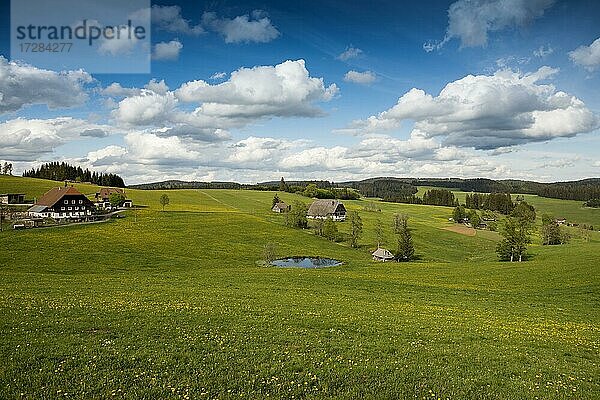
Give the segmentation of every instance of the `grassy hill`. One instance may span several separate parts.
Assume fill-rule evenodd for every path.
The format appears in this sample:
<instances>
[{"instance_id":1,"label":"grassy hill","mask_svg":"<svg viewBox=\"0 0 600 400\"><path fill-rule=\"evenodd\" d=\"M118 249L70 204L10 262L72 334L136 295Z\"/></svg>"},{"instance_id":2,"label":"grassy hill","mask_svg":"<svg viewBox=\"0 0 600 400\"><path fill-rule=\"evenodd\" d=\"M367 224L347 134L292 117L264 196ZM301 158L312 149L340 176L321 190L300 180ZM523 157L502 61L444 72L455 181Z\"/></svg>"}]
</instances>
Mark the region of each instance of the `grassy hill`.
<instances>
[{"instance_id":1,"label":"grassy hill","mask_svg":"<svg viewBox=\"0 0 600 400\"><path fill-rule=\"evenodd\" d=\"M127 193L136 203L149 206L126 218L107 223L0 233L0 398L265 398L461 398L513 399L530 398L597 398L600 394L600 257L600 236L595 232L587 244L575 237L569 245L544 247L536 243L531 248L532 260L522 264L497 262L494 252L496 236L478 233L474 238L448 231L451 208L414 205L379 203L382 212L363 212L365 200L344 202L347 208L360 211L365 231L358 250L319 238L309 232L284 227L283 216L269 212L273 193L238 190L199 190L141 191L128 189ZM386 229L386 247L394 248L391 219L394 212L408 213L419 261L405 264L372 262L369 252L374 246L374 226L381 223ZM266 242L278 243L278 255L319 255L343 259L344 266L314 270L266 268L257 266ZM0 177L0 192L23 192L36 197L57 183L34 179ZM159 197L166 192L172 201L165 212L160 212ZM280 192L283 201L311 201L303 197ZM94 186L80 185L82 193L95 193ZM349 230L347 222L337 224L343 233ZM585 218L596 218L587 210L579 210Z\"/></svg>"},{"instance_id":2,"label":"grassy hill","mask_svg":"<svg viewBox=\"0 0 600 400\"><path fill-rule=\"evenodd\" d=\"M584 201L566 200L547 198L536 195L524 194L523 196L528 203L533 205L540 216L544 213L565 218L570 222L583 223L592 225L597 228L596 230L600 229L600 209L584 207ZM447 189L452 191L461 204L464 204L466 195L470 192L461 191L457 189ZM421 197L428 190L435 187L420 186L417 195ZM518 194L512 194L513 200Z\"/></svg>"}]
</instances>

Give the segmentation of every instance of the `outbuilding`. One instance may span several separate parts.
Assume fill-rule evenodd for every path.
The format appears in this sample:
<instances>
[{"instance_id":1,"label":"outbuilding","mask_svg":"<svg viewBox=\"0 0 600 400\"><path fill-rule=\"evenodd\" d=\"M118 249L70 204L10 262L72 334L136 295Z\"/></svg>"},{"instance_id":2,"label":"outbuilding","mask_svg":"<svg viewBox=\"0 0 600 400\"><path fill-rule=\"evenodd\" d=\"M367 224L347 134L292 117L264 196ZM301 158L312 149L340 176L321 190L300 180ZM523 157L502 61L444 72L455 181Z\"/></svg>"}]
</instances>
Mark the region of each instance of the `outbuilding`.
<instances>
[{"instance_id":1,"label":"outbuilding","mask_svg":"<svg viewBox=\"0 0 600 400\"><path fill-rule=\"evenodd\" d=\"M284 213L290 211L291 207L292 206L290 206L284 202L278 202L272 207L272 211L278 213Z\"/></svg>"},{"instance_id":2,"label":"outbuilding","mask_svg":"<svg viewBox=\"0 0 600 400\"><path fill-rule=\"evenodd\" d=\"M394 255L388 250L383 248L378 248L377 250L372 253L373 259L375 261L380 261L384 262L393 260L394 259Z\"/></svg>"}]
</instances>

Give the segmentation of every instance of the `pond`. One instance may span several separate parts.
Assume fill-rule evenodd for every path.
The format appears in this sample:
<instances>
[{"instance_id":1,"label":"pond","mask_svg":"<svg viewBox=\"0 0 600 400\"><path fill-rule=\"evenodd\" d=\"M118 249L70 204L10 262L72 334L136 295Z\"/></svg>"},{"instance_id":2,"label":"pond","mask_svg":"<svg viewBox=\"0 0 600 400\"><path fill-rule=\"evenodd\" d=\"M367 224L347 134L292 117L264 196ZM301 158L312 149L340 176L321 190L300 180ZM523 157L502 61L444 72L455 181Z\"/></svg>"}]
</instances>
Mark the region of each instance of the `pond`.
<instances>
[{"instance_id":1,"label":"pond","mask_svg":"<svg viewBox=\"0 0 600 400\"><path fill-rule=\"evenodd\" d=\"M338 260L328 258L314 257L289 257L275 260L271 262L271 264L278 267L289 268L322 268L327 267L338 266L342 264L342 262Z\"/></svg>"}]
</instances>

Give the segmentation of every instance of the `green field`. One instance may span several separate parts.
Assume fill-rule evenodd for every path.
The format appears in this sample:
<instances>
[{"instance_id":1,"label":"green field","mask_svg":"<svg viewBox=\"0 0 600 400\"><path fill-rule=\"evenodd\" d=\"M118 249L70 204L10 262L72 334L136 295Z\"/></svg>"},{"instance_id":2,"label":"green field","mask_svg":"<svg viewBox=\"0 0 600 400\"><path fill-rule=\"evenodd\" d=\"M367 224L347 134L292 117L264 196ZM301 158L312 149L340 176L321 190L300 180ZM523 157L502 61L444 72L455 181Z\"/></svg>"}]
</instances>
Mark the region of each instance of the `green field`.
<instances>
[{"instance_id":1,"label":"green field","mask_svg":"<svg viewBox=\"0 0 600 400\"><path fill-rule=\"evenodd\" d=\"M593 225L598 230L600 230L600 208L589 208L583 206L584 201L564 200L540 197L541 196L525 194L524 197L527 202L535 206L538 215L545 213L558 217L567 219L568 222ZM461 204L464 204L467 193L459 190L450 189ZM420 186L417 194L421 198L423 193L433 187ZM513 200L518 194L512 194Z\"/></svg>"},{"instance_id":2,"label":"green field","mask_svg":"<svg viewBox=\"0 0 600 400\"><path fill-rule=\"evenodd\" d=\"M569 245L541 246L536 242L530 248L531 259L524 263L500 263L495 260L496 233L480 232L471 237L448 231L452 208L381 203L382 212L364 212L364 200L344 202L349 209L359 211L365 226L358 250L283 225L283 216L269 212L273 192L222 190L126 191L135 203L149 206L125 218L98 224L4 232L0 233L0 398L291 398L546 399L599 399L600 395L600 233L594 231L588 243L575 236ZM373 227L380 222L386 229L386 247L395 248L390 219L396 211L409 214L418 260L410 263L375 263L369 255L375 246ZM344 260L343 266L316 270L267 268L257 265L266 242L278 243L278 255L320 255ZM560 200L531 198L540 215L544 210L596 224L598 213ZM38 197L57 182L1 176L0 192L23 192ZM166 192L172 201L165 212L160 212L159 197ZM311 199L285 193L279 195L286 202ZM78 185L82 193L95 193L96 186ZM342 232L348 232L349 222L337 224Z\"/></svg>"}]
</instances>

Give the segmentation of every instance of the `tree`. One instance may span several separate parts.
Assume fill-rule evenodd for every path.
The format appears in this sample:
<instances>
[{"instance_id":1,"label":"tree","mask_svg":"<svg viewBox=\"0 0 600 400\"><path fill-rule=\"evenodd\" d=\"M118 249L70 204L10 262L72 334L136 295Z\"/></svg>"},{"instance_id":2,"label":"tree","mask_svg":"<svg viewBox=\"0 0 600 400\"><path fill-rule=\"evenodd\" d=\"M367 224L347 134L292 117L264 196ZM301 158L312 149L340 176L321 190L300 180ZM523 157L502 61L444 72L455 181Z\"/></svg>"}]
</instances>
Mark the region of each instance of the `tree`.
<instances>
[{"instance_id":1,"label":"tree","mask_svg":"<svg viewBox=\"0 0 600 400\"><path fill-rule=\"evenodd\" d=\"M4 213L4 204L1 198L0 200L0 232L3 231L3 227Z\"/></svg>"},{"instance_id":2,"label":"tree","mask_svg":"<svg viewBox=\"0 0 600 400\"><path fill-rule=\"evenodd\" d=\"M282 177L279 184L279 190L282 191L287 191L288 187L283 177Z\"/></svg>"},{"instance_id":3,"label":"tree","mask_svg":"<svg viewBox=\"0 0 600 400\"><path fill-rule=\"evenodd\" d=\"M119 193L112 193L109 197L109 201L112 207L114 208L119 206L125 201L125 197L123 194Z\"/></svg>"},{"instance_id":4,"label":"tree","mask_svg":"<svg viewBox=\"0 0 600 400\"><path fill-rule=\"evenodd\" d=\"M591 199L584 203L584 207L599 208L600 208L600 199L598 198L594 199Z\"/></svg>"},{"instance_id":5,"label":"tree","mask_svg":"<svg viewBox=\"0 0 600 400\"><path fill-rule=\"evenodd\" d=\"M322 232L323 236L329 240L335 241L337 240L339 235L338 233L338 229L335 223L332 218L327 218L323 223Z\"/></svg>"},{"instance_id":6,"label":"tree","mask_svg":"<svg viewBox=\"0 0 600 400\"><path fill-rule=\"evenodd\" d=\"M349 220L351 225L350 240L350 245L355 248L358 247L358 241L361 235L362 235L363 225L360 215L355 211L349 212Z\"/></svg>"},{"instance_id":7,"label":"tree","mask_svg":"<svg viewBox=\"0 0 600 400\"><path fill-rule=\"evenodd\" d=\"M592 229L590 229L585 225L583 224L579 226L579 235L584 242L589 242L590 238L590 230L593 230L593 226Z\"/></svg>"},{"instance_id":8,"label":"tree","mask_svg":"<svg viewBox=\"0 0 600 400\"><path fill-rule=\"evenodd\" d=\"M275 194L275 195L272 201L272 207L274 207L277 203L281 202L280 197L279 199L278 194Z\"/></svg>"},{"instance_id":9,"label":"tree","mask_svg":"<svg viewBox=\"0 0 600 400\"><path fill-rule=\"evenodd\" d=\"M159 200L162 207L162 212L163 210L164 212L165 206L169 205L170 201L169 196L166 194L162 194Z\"/></svg>"},{"instance_id":10,"label":"tree","mask_svg":"<svg viewBox=\"0 0 600 400\"><path fill-rule=\"evenodd\" d=\"M381 208L376 205L373 201L369 201L364 204L363 209L364 211L373 212L381 212Z\"/></svg>"},{"instance_id":11,"label":"tree","mask_svg":"<svg viewBox=\"0 0 600 400\"><path fill-rule=\"evenodd\" d=\"M405 261L410 261L414 256L414 252L415 252L413 243L412 236L408 227L408 219L406 218L400 228L399 232L397 232L398 236L398 246L397 251L395 256L396 260L400 262Z\"/></svg>"},{"instance_id":12,"label":"tree","mask_svg":"<svg viewBox=\"0 0 600 400\"><path fill-rule=\"evenodd\" d=\"M542 224L540 232L541 237L542 241L542 245L556 245L565 243L568 239L567 235L562 231L560 226L556 223L554 217L548 214L544 214L542 217Z\"/></svg>"},{"instance_id":13,"label":"tree","mask_svg":"<svg viewBox=\"0 0 600 400\"><path fill-rule=\"evenodd\" d=\"M305 228L309 225L306 217L307 211L307 207L304 203L299 201L295 201L292 206L291 211L285 214L285 219L286 225L292 227L301 228Z\"/></svg>"},{"instance_id":14,"label":"tree","mask_svg":"<svg viewBox=\"0 0 600 400\"><path fill-rule=\"evenodd\" d=\"M531 205L524 201L522 201L514 208L510 214L512 217L516 218L521 222L525 224L532 224L535 222L536 216L535 208Z\"/></svg>"},{"instance_id":15,"label":"tree","mask_svg":"<svg viewBox=\"0 0 600 400\"><path fill-rule=\"evenodd\" d=\"M469 219L470 223L473 228L477 228L481 221L481 219L477 211L473 210L469 213Z\"/></svg>"},{"instance_id":16,"label":"tree","mask_svg":"<svg viewBox=\"0 0 600 400\"><path fill-rule=\"evenodd\" d=\"M13 166L12 163L4 162L3 166L2 167L2 174L7 175L12 175Z\"/></svg>"},{"instance_id":17,"label":"tree","mask_svg":"<svg viewBox=\"0 0 600 400\"><path fill-rule=\"evenodd\" d=\"M320 218L318 218L314 220L313 226L315 230L317 235L322 236L324 236L324 230L323 232L324 224L324 220Z\"/></svg>"},{"instance_id":18,"label":"tree","mask_svg":"<svg viewBox=\"0 0 600 400\"><path fill-rule=\"evenodd\" d=\"M270 263L276 259L277 257L276 252L277 254L277 246L275 243L269 242L264 245L263 250L263 256L264 260L266 263Z\"/></svg>"},{"instance_id":19,"label":"tree","mask_svg":"<svg viewBox=\"0 0 600 400\"><path fill-rule=\"evenodd\" d=\"M397 234L401 233L403 229L407 227L408 216L404 214L400 214L396 213L395 215L394 213L393 227L394 233Z\"/></svg>"},{"instance_id":20,"label":"tree","mask_svg":"<svg viewBox=\"0 0 600 400\"><path fill-rule=\"evenodd\" d=\"M312 183L307 185L302 194L306 197L313 198L317 197L318 191L316 184Z\"/></svg>"},{"instance_id":21,"label":"tree","mask_svg":"<svg viewBox=\"0 0 600 400\"><path fill-rule=\"evenodd\" d=\"M380 219L378 217L375 222L375 226L374 231L377 243L377 248L381 248L380 247L384 240L384 233L383 226Z\"/></svg>"},{"instance_id":22,"label":"tree","mask_svg":"<svg viewBox=\"0 0 600 400\"><path fill-rule=\"evenodd\" d=\"M529 230L530 225L525 220L512 217L508 217L505 222L501 234L504 238L497 245L496 251L502 261L509 261L514 262L517 258L520 263L527 250L527 245L531 243L531 240Z\"/></svg>"},{"instance_id":23,"label":"tree","mask_svg":"<svg viewBox=\"0 0 600 400\"><path fill-rule=\"evenodd\" d=\"M466 217L467 216L466 211L464 206L458 206L454 208L453 215L453 219L455 223L461 223Z\"/></svg>"}]
</instances>

